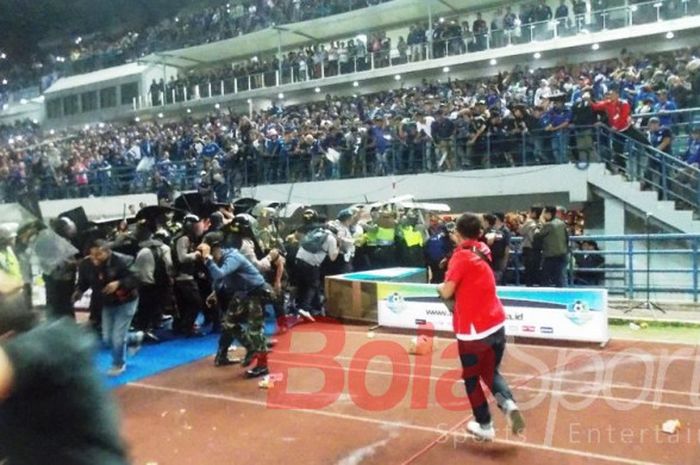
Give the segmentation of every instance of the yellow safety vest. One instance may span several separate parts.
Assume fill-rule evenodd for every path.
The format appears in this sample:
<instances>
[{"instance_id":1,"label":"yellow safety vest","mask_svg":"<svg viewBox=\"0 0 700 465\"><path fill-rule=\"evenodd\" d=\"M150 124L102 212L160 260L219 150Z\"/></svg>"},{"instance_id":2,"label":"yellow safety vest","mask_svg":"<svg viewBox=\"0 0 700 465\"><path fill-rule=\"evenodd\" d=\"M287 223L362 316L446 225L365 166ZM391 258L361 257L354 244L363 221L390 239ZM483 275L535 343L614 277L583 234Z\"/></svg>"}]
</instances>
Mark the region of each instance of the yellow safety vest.
<instances>
[{"instance_id":1,"label":"yellow safety vest","mask_svg":"<svg viewBox=\"0 0 700 465\"><path fill-rule=\"evenodd\" d=\"M419 231L415 231L411 226L402 229L402 234L407 247L423 247L423 234Z\"/></svg>"},{"instance_id":2,"label":"yellow safety vest","mask_svg":"<svg viewBox=\"0 0 700 465\"><path fill-rule=\"evenodd\" d=\"M364 235L366 245L372 247L376 246L378 241L378 232L376 228L375 229L371 229L367 231Z\"/></svg>"},{"instance_id":3,"label":"yellow safety vest","mask_svg":"<svg viewBox=\"0 0 700 465\"><path fill-rule=\"evenodd\" d=\"M19 262L12 249L9 245L4 250L0 250L0 267L5 273L11 277L16 278L21 280L22 278Z\"/></svg>"},{"instance_id":4,"label":"yellow safety vest","mask_svg":"<svg viewBox=\"0 0 700 465\"><path fill-rule=\"evenodd\" d=\"M377 230L377 240L379 246L390 246L394 244L395 238L396 233L394 228L385 228L379 227Z\"/></svg>"}]
</instances>

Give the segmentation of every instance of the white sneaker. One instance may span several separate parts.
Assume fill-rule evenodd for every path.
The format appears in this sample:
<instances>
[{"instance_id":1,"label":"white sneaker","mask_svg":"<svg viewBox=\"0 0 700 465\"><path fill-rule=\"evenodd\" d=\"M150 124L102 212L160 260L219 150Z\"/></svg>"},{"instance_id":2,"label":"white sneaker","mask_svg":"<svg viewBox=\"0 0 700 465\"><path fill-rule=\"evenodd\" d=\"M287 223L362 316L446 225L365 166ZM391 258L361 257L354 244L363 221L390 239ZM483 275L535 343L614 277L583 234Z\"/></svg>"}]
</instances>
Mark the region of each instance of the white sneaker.
<instances>
[{"instance_id":1,"label":"white sneaker","mask_svg":"<svg viewBox=\"0 0 700 465\"><path fill-rule=\"evenodd\" d=\"M316 321L315 319L310 312L307 311L302 309L299 309L298 312L299 315L304 319L311 322L315 322Z\"/></svg>"},{"instance_id":2,"label":"white sneaker","mask_svg":"<svg viewBox=\"0 0 700 465\"><path fill-rule=\"evenodd\" d=\"M513 400L509 399L504 402L503 408L506 414L506 416L512 432L515 435L523 435L525 428L525 422L523 417L516 403Z\"/></svg>"},{"instance_id":3,"label":"white sneaker","mask_svg":"<svg viewBox=\"0 0 700 465\"><path fill-rule=\"evenodd\" d=\"M476 437L480 440L485 441L492 441L495 437L495 430L493 427L492 423L486 425L482 425L477 422L472 420L467 423L467 431Z\"/></svg>"},{"instance_id":4,"label":"white sneaker","mask_svg":"<svg viewBox=\"0 0 700 465\"><path fill-rule=\"evenodd\" d=\"M119 366L113 366L108 370L107 375L110 377L115 377L119 376L124 373L126 369L126 364Z\"/></svg>"}]
</instances>

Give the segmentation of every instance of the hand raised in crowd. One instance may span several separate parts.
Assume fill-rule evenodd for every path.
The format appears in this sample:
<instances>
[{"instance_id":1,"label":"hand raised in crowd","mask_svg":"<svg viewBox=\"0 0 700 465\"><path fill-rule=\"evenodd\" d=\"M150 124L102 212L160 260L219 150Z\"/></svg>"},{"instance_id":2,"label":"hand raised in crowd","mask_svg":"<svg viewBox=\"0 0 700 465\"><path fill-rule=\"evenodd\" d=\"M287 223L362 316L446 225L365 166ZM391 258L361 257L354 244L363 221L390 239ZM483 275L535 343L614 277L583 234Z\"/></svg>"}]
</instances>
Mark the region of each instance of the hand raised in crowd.
<instances>
[{"instance_id":1,"label":"hand raised in crowd","mask_svg":"<svg viewBox=\"0 0 700 465\"><path fill-rule=\"evenodd\" d=\"M280 256L280 254L278 250L276 249L272 249L268 254L268 255L270 262L275 262Z\"/></svg>"}]
</instances>

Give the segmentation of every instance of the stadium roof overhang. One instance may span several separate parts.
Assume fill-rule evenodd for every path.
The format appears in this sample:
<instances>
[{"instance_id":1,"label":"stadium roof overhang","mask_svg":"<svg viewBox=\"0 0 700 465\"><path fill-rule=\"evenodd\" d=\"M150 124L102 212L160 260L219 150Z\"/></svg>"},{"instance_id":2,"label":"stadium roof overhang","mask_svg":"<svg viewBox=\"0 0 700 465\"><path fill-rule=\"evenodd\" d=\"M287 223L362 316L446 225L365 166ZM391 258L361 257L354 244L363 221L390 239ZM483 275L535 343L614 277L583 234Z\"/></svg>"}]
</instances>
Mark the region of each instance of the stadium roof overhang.
<instances>
[{"instance_id":1,"label":"stadium roof overhang","mask_svg":"<svg viewBox=\"0 0 700 465\"><path fill-rule=\"evenodd\" d=\"M280 45L285 49L304 46L309 43L349 38L360 33L420 22L427 22L429 8L434 18L455 13L458 9L463 10L468 6L471 11L498 4L500 0L471 0L467 3L463 0L395 0L366 9L335 15L331 18L322 18L296 23L272 27L241 36L221 41L165 52L151 54L141 58L140 62L186 68L212 65L220 62L242 60L260 53L277 50Z\"/></svg>"}]
</instances>

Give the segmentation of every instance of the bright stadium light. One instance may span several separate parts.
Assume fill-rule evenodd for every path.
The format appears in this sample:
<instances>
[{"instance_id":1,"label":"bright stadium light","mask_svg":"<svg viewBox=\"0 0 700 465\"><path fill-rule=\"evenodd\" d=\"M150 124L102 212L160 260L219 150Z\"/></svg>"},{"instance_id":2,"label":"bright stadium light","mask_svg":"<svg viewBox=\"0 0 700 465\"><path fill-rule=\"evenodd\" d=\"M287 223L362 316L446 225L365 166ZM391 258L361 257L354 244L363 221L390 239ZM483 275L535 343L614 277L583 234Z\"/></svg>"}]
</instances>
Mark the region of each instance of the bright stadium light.
<instances>
[{"instance_id":1,"label":"bright stadium light","mask_svg":"<svg viewBox=\"0 0 700 465\"><path fill-rule=\"evenodd\" d=\"M665 36L667 40L668 39L672 39L676 36L675 35L673 31L668 31Z\"/></svg>"},{"instance_id":2,"label":"bright stadium light","mask_svg":"<svg viewBox=\"0 0 700 465\"><path fill-rule=\"evenodd\" d=\"M8 84L8 80L7 79L3 79L2 82L3 85L7 85Z\"/></svg>"},{"instance_id":3,"label":"bright stadium light","mask_svg":"<svg viewBox=\"0 0 700 465\"><path fill-rule=\"evenodd\" d=\"M218 103L217 102L214 106L216 110L220 109L220 104Z\"/></svg>"},{"instance_id":4,"label":"bright stadium light","mask_svg":"<svg viewBox=\"0 0 700 465\"><path fill-rule=\"evenodd\" d=\"M284 93L280 92L279 94L278 92L278 99L284 99Z\"/></svg>"},{"instance_id":5,"label":"bright stadium light","mask_svg":"<svg viewBox=\"0 0 700 465\"><path fill-rule=\"evenodd\" d=\"M600 46L598 43L594 43L591 48L595 51L599 50Z\"/></svg>"},{"instance_id":6,"label":"bright stadium light","mask_svg":"<svg viewBox=\"0 0 700 465\"><path fill-rule=\"evenodd\" d=\"M55 130L53 129L52 129L49 131L50 135L54 135L55 134Z\"/></svg>"},{"instance_id":7,"label":"bright stadium light","mask_svg":"<svg viewBox=\"0 0 700 465\"><path fill-rule=\"evenodd\" d=\"M134 118L134 120L137 124L138 123L141 121L140 116L139 118L138 116Z\"/></svg>"},{"instance_id":8,"label":"bright stadium light","mask_svg":"<svg viewBox=\"0 0 700 465\"><path fill-rule=\"evenodd\" d=\"M315 93L320 93L321 91L320 87L317 87L314 89Z\"/></svg>"},{"instance_id":9,"label":"bright stadium light","mask_svg":"<svg viewBox=\"0 0 700 465\"><path fill-rule=\"evenodd\" d=\"M161 112L157 114L158 119L159 118L163 118L163 113Z\"/></svg>"},{"instance_id":10,"label":"bright stadium light","mask_svg":"<svg viewBox=\"0 0 700 465\"><path fill-rule=\"evenodd\" d=\"M358 81L354 81L353 83L353 87L359 87L359 83Z\"/></svg>"},{"instance_id":11,"label":"bright stadium light","mask_svg":"<svg viewBox=\"0 0 700 465\"><path fill-rule=\"evenodd\" d=\"M450 70L450 68L446 66L444 68L443 66L443 71L444 73L448 73Z\"/></svg>"},{"instance_id":12,"label":"bright stadium light","mask_svg":"<svg viewBox=\"0 0 700 465\"><path fill-rule=\"evenodd\" d=\"M489 65L495 66L497 64L497 60L494 58L492 58L489 63L491 64Z\"/></svg>"},{"instance_id":13,"label":"bright stadium light","mask_svg":"<svg viewBox=\"0 0 700 465\"><path fill-rule=\"evenodd\" d=\"M0 52L0 59L4 60L4 59L8 58L7 57L6 53L2 52L1 54Z\"/></svg>"},{"instance_id":14,"label":"bright stadium light","mask_svg":"<svg viewBox=\"0 0 700 465\"><path fill-rule=\"evenodd\" d=\"M535 59L540 59L542 55L541 54L540 52L536 52L536 54L535 52L533 56L534 58Z\"/></svg>"},{"instance_id":15,"label":"bright stadium light","mask_svg":"<svg viewBox=\"0 0 700 465\"><path fill-rule=\"evenodd\" d=\"M189 114L193 111L189 108L187 108L186 112Z\"/></svg>"},{"instance_id":16,"label":"bright stadium light","mask_svg":"<svg viewBox=\"0 0 700 465\"><path fill-rule=\"evenodd\" d=\"M394 76L394 78L396 81L400 81L401 80L401 76L402 75L398 74Z\"/></svg>"}]
</instances>

